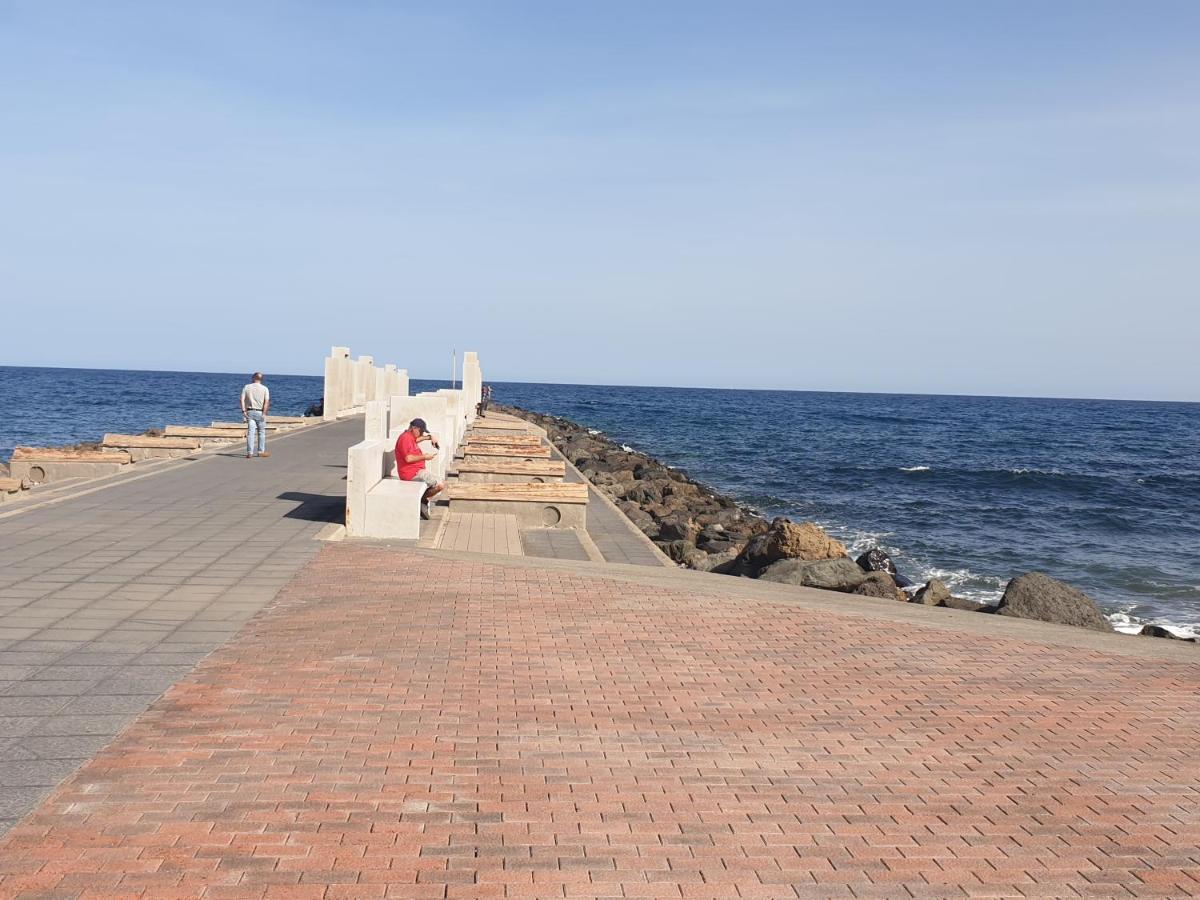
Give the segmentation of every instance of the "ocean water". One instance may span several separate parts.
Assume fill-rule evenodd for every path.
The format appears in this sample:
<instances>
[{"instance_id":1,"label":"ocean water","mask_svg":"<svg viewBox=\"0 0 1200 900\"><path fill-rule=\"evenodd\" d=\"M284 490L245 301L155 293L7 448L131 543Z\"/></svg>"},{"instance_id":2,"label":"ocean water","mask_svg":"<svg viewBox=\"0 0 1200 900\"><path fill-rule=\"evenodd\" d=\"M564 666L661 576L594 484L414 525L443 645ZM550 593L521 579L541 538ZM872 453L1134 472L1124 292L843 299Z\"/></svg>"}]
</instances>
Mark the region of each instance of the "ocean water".
<instances>
[{"instance_id":1,"label":"ocean water","mask_svg":"<svg viewBox=\"0 0 1200 900\"><path fill-rule=\"evenodd\" d=\"M1010 576L1036 569L1070 582L1096 599L1119 627L1132 630L1149 621L1200 635L1200 404L494 383L495 400L569 418L681 469L764 514L815 520L857 552L877 544L892 554L902 573L917 581L939 576L959 595L995 602ZM98 438L106 431L138 432L150 426L239 419L238 394L246 375L0 367L0 460L17 444L64 443ZM267 375L276 412L298 415L322 394L320 377ZM414 391L446 386L446 381L412 381Z\"/></svg>"}]
</instances>

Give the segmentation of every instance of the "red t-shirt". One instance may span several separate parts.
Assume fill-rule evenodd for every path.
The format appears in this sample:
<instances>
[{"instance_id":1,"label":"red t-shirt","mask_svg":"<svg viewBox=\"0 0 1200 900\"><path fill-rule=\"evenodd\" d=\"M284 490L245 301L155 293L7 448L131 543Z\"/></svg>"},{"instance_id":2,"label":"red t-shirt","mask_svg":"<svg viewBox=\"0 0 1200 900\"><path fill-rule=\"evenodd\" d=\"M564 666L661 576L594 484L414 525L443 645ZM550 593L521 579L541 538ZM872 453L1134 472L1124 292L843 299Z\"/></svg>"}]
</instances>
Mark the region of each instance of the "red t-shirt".
<instances>
[{"instance_id":1,"label":"red t-shirt","mask_svg":"<svg viewBox=\"0 0 1200 900\"><path fill-rule=\"evenodd\" d=\"M405 430L398 439L395 451L398 477L403 480L412 480L416 474L425 468L425 462L423 458L415 462L405 462L406 458L413 455L423 455L416 440L409 430Z\"/></svg>"}]
</instances>

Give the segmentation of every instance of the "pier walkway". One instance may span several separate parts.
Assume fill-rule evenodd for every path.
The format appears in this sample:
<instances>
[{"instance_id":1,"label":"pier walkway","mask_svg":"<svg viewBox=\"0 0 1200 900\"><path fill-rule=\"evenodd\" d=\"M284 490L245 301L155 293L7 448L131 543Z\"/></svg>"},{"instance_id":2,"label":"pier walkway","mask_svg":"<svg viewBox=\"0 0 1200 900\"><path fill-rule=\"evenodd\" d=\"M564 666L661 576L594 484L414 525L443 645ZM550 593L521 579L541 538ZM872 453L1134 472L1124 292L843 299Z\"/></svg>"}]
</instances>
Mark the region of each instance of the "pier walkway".
<instances>
[{"instance_id":1,"label":"pier walkway","mask_svg":"<svg viewBox=\"0 0 1200 900\"><path fill-rule=\"evenodd\" d=\"M328 522L341 520L347 447L362 430L361 418L278 436L270 442L270 458L249 460L233 449L171 464L145 477L82 483L31 510L10 503L0 508L0 832L29 810L46 791L86 761L204 656L233 636L319 549L312 537Z\"/></svg>"},{"instance_id":2,"label":"pier walkway","mask_svg":"<svg viewBox=\"0 0 1200 900\"><path fill-rule=\"evenodd\" d=\"M1200 653L1192 646L642 565L518 555L510 533L494 556L361 541L326 544L311 539L341 512L345 453L363 429L359 418L277 438L269 461L217 455L9 517L0 515L1 796L13 825L0 843L0 898L706 897L1200 897Z\"/></svg>"}]
</instances>

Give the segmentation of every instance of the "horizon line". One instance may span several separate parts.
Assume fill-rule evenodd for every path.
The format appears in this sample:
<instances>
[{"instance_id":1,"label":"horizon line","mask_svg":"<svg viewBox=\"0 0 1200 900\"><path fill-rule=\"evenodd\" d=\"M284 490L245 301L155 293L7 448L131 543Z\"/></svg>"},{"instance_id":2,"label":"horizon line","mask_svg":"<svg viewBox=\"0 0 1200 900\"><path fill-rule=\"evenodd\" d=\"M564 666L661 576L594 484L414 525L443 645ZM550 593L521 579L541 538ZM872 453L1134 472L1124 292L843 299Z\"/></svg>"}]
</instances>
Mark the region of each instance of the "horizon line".
<instances>
[{"instance_id":1,"label":"horizon line","mask_svg":"<svg viewBox=\"0 0 1200 900\"><path fill-rule=\"evenodd\" d=\"M1049 400L1197 405L1200 400L1180 400L1147 398L1089 397L1061 395L1038 395L983 393L939 393L916 391L853 390L841 389L750 387L732 387L574 382L521 381L486 379L483 383L580 387L620 388L739 392L836 394L880 396L935 397L1030 400ZM0 369L41 369L75 371L116 372L141 372L168 374L235 375L239 373L184 369L179 370L132 368L109 368L86 366L28 366L0 364ZM307 374L276 372L272 375L285 377L323 378L323 374ZM445 382L451 380L443 378L423 378L409 375L410 381Z\"/></svg>"}]
</instances>

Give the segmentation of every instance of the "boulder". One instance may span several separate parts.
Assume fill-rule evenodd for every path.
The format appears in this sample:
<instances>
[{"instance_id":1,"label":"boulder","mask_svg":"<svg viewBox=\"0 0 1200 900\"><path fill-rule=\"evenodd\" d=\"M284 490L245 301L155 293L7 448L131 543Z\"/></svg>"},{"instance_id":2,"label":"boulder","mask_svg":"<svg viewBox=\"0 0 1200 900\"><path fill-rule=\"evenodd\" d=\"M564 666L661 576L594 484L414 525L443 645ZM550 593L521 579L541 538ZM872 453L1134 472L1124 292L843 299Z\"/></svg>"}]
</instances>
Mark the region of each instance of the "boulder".
<instances>
[{"instance_id":1,"label":"boulder","mask_svg":"<svg viewBox=\"0 0 1200 900\"><path fill-rule=\"evenodd\" d=\"M1141 636L1146 636L1176 640L1188 642L1196 642L1196 638L1192 637L1184 637L1176 634L1168 629L1161 626L1152 625L1146 625L1137 633Z\"/></svg>"},{"instance_id":2,"label":"boulder","mask_svg":"<svg viewBox=\"0 0 1200 900\"><path fill-rule=\"evenodd\" d=\"M845 547L811 522L796 524L783 517L774 520L766 532L750 540L734 565L733 574L757 577L763 569L775 562L788 559L809 560L843 559L847 556Z\"/></svg>"},{"instance_id":3,"label":"boulder","mask_svg":"<svg viewBox=\"0 0 1200 900\"><path fill-rule=\"evenodd\" d=\"M854 591L867 579L867 575L848 557L837 559L820 559L816 560L794 559L779 560L762 569L758 576L760 580L845 592Z\"/></svg>"},{"instance_id":4,"label":"boulder","mask_svg":"<svg viewBox=\"0 0 1200 900\"><path fill-rule=\"evenodd\" d=\"M912 599L913 602L931 606L945 606L947 600L951 599L951 593L944 583L937 579L931 579L927 584L916 592Z\"/></svg>"},{"instance_id":5,"label":"boulder","mask_svg":"<svg viewBox=\"0 0 1200 900\"><path fill-rule=\"evenodd\" d=\"M899 587L906 587L913 583L899 574L894 562L886 552L879 548L872 548L859 556L855 562L866 572L881 571L890 575Z\"/></svg>"},{"instance_id":6,"label":"boulder","mask_svg":"<svg viewBox=\"0 0 1200 900\"><path fill-rule=\"evenodd\" d=\"M899 590L891 575L884 571L868 571L864 580L852 592L857 595L883 599L896 600L902 598L907 599L903 592Z\"/></svg>"},{"instance_id":7,"label":"boulder","mask_svg":"<svg viewBox=\"0 0 1200 900\"><path fill-rule=\"evenodd\" d=\"M664 518L659 522L660 538L665 541L684 541L695 544L700 529L694 521L679 515L672 515Z\"/></svg>"},{"instance_id":8,"label":"boulder","mask_svg":"<svg viewBox=\"0 0 1200 900\"><path fill-rule=\"evenodd\" d=\"M1113 628L1091 598L1075 588L1042 573L1032 572L1018 576L1010 581L996 609L997 614L1059 624L1071 625L1104 632L1112 632Z\"/></svg>"}]
</instances>

